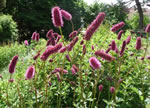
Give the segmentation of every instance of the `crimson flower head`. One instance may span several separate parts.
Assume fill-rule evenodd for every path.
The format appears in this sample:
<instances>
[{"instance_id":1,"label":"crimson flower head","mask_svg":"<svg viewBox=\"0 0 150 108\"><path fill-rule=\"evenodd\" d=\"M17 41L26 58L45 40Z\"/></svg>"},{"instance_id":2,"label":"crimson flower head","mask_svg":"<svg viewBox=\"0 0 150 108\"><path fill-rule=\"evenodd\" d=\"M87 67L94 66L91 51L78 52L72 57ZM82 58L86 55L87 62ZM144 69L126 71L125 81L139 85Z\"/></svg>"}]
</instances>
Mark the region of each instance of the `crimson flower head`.
<instances>
[{"instance_id":1,"label":"crimson flower head","mask_svg":"<svg viewBox=\"0 0 150 108\"><path fill-rule=\"evenodd\" d=\"M113 94L115 91L115 87L111 87L110 90L111 93Z\"/></svg>"},{"instance_id":2,"label":"crimson flower head","mask_svg":"<svg viewBox=\"0 0 150 108\"><path fill-rule=\"evenodd\" d=\"M120 52L120 56L122 56L124 53L126 46L126 41L124 40L122 44L122 47Z\"/></svg>"},{"instance_id":3,"label":"crimson flower head","mask_svg":"<svg viewBox=\"0 0 150 108\"><path fill-rule=\"evenodd\" d=\"M79 70L77 66L74 64L73 64L71 69L72 73L72 75L76 75L76 74Z\"/></svg>"},{"instance_id":4,"label":"crimson flower head","mask_svg":"<svg viewBox=\"0 0 150 108\"><path fill-rule=\"evenodd\" d=\"M49 40L52 36L53 38L53 30L51 29L47 32L46 36Z\"/></svg>"},{"instance_id":5,"label":"crimson flower head","mask_svg":"<svg viewBox=\"0 0 150 108\"><path fill-rule=\"evenodd\" d=\"M67 20L71 20L72 19L72 15L68 12L62 9L61 12L62 16Z\"/></svg>"},{"instance_id":6,"label":"crimson flower head","mask_svg":"<svg viewBox=\"0 0 150 108\"><path fill-rule=\"evenodd\" d=\"M118 34L118 35L117 39L120 40L122 35L124 31L122 30L120 30Z\"/></svg>"},{"instance_id":7,"label":"crimson flower head","mask_svg":"<svg viewBox=\"0 0 150 108\"><path fill-rule=\"evenodd\" d=\"M150 24L148 24L145 30L145 32L149 33L150 31Z\"/></svg>"},{"instance_id":8,"label":"crimson flower head","mask_svg":"<svg viewBox=\"0 0 150 108\"><path fill-rule=\"evenodd\" d=\"M114 25L111 29L112 32L115 32L124 26L126 24L124 22L120 22L120 23Z\"/></svg>"},{"instance_id":9,"label":"crimson flower head","mask_svg":"<svg viewBox=\"0 0 150 108\"><path fill-rule=\"evenodd\" d=\"M96 19L90 24L90 25L87 29L85 34L84 39L88 41L90 40L92 36L96 31L103 21L105 17L105 13L101 12L97 15Z\"/></svg>"},{"instance_id":10,"label":"crimson flower head","mask_svg":"<svg viewBox=\"0 0 150 108\"><path fill-rule=\"evenodd\" d=\"M74 31L69 34L69 38L71 38L75 37L78 33L78 31L74 30L76 31Z\"/></svg>"},{"instance_id":11,"label":"crimson flower head","mask_svg":"<svg viewBox=\"0 0 150 108\"><path fill-rule=\"evenodd\" d=\"M126 40L126 43L129 44L131 39L131 36L128 36Z\"/></svg>"},{"instance_id":12,"label":"crimson flower head","mask_svg":"<svg viewBox=\"0 0 150 108\"><path fill-rule=\"evenodd\" d=\"M95 52L95 55L99 56L104 59L108 61L113 61L114 59L112 56L102 50L99 50Z\"/></svg>"},{"instance_id":13,"label":"crimson flower head","mask_svg":"<svg viewBox=\"0 0 150 108\"><path fill-rule=\"evenodd\" d=\"M38 32L33 32L32 37L31 36L32 40L35 40L37 33Z\"/></svg>"},{"instance_id":14,"label":"crimson flower head","mask_svg":"<svg viewBox=\"0 0 150 108\"><path fill-rule=\"evenodd\" d=\"M52 8L52 20L55 27L63 27L63 23L64 23L62 18L62 14L59 7L58 6L54 6L56 7Z\"/></svg>"},{"instance_id":15,"label":"crimson flower head","mask_svg":"<svg viewBox=\"0 0 150 108\"><path fill-rule=\"evenodd\" d=\"M146 56L148 57L146 58L150 60L150 56Z\"/></svg>"},{"instance_id":16,"label":"crimson flower head","mask_svg":"<svg viewBox=\"0 0 150 108\"><path fill-rule=\"evenodd\" d=\"M103 89L103 85L101 83L98 88L101 93Z\"/></svg>"},{"instance_id":17,"label":"crimson flower head","mask_svg":"<svg viewBox=\"0 0 150 108\"><path fill-rule=\"evenodd\" d=\"M14 82L14 79L9 79L9 82L12 83Z\"/></svg>"},{"instance_id":18,"label":"crimson flower head","mask_svg":"<svg viewBox=\"0 0 150 108\"><path fill-rule=\"evenodd\" d=\"M142 45L141 41L141 37L138 37L136 40L136 49L139 50L140 50Z\"/></svg>"},{"instance_id":19,"label":"crimson flower head","mask_svg":"<svg viewBox=\"0 0 150 108\"><path fill-rule=\"evenodd\" d=\"M116 45L115 40L112 40L111 47L111 49L115 51L116 47Z\"/></svg>"},{"instance_id":20,"label":"crimson flower head","mask_svg":"<svg viewBox=\"0 0 150 108\"><path fill-rule=\"evenodd\" d=\"M71 62L71 59L69 55L67 53L66 58L69 62Z\"/></svg>"},{"instance_id":21,"label":"crimson flower head","mask_svg":"<svg viewBox=\"0 0 150 108\"><path fill-rule=\"evenodd\" d=\"M59 51L60 53L64 53L67 49L66 47L62 47Z\"/></svg>"},{"instance_id":22,"label":"crimson flower head","mask_svg":"<svg viewBox=\"0 0 150 108\"><path fill-rule=\"evenodd\" d=\"M41 60L46 61L51 54L56 53L60 50L61 47L62 49L62 43L58 43L60 44L56 44L55 46L48 46L44 52L41 56L41 58L40 56Z\"/></svg>"},{"instance_id":23,"label":"crimson flower head","mask_svg":"<svg viewBox=\"0 0 150 108\"><path fill-rule=\"evenodd\" d=\"M100 69L101 67L101 62L100 64L99 59L98 61L96 57L91 57L89 60L90 66L94 69Z\"/></svg>"},{"instance_id":24,"label":"crimson flower head","mask_svg":"<svg viewBox=\"0 0 150 108\"><path fill-rule=\"evenodd\" d=\"M9 65L9 73L13 74L15 72L15 68L18 60L18 55L17 55L15 56L14 56Z\"/></svg>"},{"instance_id":25,"label":"crimson flower head","mask_svg":"<svg viewBox=\"0 0 150 108\"><path fill-rule=\"evenodd\" d=\"M28 46L29 44L27 40L24 41L25 46Z\"/></svg>"},{"instance_id":26,"label":"crimson flower head","mask_svg":"<svg viewBox=\"0 0 150 108\"><path fill-rule=\"evenodd\" d=\"M28 79L32 79L34 77L35 73L35 67L33 66L32 66L28 67L28 69L26 71L25 78Z\"/></svg>"},{"instance_id":27,"label":"crimson flower head","mask_svg":"<svg viewBox=\"0 0 150 108\"><path fill-rule=\"evenodd\" d=\"M67 46L67 50L70 51L71 51L77 42L78 41L78 37L75 37Z\"/></svg>"}]
</instances>

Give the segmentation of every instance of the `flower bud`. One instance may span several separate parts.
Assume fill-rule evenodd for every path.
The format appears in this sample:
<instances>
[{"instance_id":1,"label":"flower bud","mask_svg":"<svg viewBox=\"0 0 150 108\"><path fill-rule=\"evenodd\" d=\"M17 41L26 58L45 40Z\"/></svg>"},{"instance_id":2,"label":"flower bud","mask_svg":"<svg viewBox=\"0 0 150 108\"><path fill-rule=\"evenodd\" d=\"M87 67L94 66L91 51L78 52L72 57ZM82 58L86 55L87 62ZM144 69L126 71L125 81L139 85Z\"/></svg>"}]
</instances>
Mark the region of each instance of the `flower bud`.
<instances>
[{"instance_id":1,"label":"flower bud","mask_svg":"<svg viewBox=\"0 0 150 108\"><path fill-rule=\"evenodd\" d=\"M100 83L99 87L98 87L100 92L102 92L103 88L103 85L101 84Z\"/></svg>"},{"instance_id":2,"label":"flower bud","mask_svg":"<svg viewBox=\"0 0 150 108\"><path fill-rule=\"evenodd\" d=\"M90 66L94 69L100 69L101 68L101 64L97 59L96 57L91 57L89 60Z\"/></svg>"},{"instance_id":3,"label":"flower bud","mask_svg":"<svg viewBox=\"0 0 150 108\"><path fill-rule=\"evenodd\" d=\"M112 88L111 86L110 91L112 94L115 92L115 88L113 87Z\"/></svg>"}]
</instances>

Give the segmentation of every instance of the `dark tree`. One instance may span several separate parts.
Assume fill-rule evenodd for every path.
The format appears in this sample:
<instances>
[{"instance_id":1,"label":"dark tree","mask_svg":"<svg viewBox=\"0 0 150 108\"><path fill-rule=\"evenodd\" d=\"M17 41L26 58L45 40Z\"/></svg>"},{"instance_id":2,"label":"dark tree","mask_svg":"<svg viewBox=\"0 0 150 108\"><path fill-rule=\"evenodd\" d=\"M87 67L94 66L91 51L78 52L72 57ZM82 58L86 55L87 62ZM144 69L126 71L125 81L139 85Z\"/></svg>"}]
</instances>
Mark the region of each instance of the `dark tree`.
<instances>
[{"instance_id":1,"label":"dark tree","mask_svg":"<svg viewBox=\"0 0 150 108\"><path fill-rule=\"evenodd\" d=\"M143 11L140 3L139 0L135 0L135 1L137 8L139 16L139 29L143 29Z\"/></svg>"}]
</instances>

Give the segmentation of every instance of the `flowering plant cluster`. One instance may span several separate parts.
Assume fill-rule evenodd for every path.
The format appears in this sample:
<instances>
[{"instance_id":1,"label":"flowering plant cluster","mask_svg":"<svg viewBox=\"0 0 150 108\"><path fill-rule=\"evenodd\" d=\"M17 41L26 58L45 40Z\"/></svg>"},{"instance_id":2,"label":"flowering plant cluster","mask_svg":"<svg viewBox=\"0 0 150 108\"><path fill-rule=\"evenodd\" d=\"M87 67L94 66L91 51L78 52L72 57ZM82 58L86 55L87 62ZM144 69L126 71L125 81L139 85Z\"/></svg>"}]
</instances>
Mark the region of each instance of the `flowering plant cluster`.
<instances>
[{"instance_id":1,"label":"flowering plant cluster","mask_svg":"<svg viewBox=\"0 0 150 108\"><path fill-rule=\"evenodd\" d=\"M81 34L81 29L75 30L73 25L72 18L71 14L65 10L61 9L57 6L52 9L52 21L55 27L59 28L60 34L56 33L51 29L46 33L47 40L46 44L41 48L37 51L37 54L33 55L30 65L26 69L24 73L23 78L13 79L13 75L19 59L19 55L14 56L11 61L9 65L9 69L10 77L7 84L6 88L4 86L1 91L4 91L4 96L2 96L3 103L9 107L13 104L11 100L9 95L11 94L10 85L15 85L12 87L16 88L18 96L18 102L17 107L26 107L30 106L47 108L50 107L54 108L71 107L79 107L98 108L107 106L110 107L116 107L121 104L120 98L124 96L120 93L127 89L124 89L127 82L129 77L133 75L137 75L136 70L140 75L140 80L145 80L145 74L141 75L147 70L147 61L150 59L148 50L148 46L149 42L148 37L150 30L150 24L148 24L145 30L147 34L146 41L146 46L142 42L143 38L139 37L128 36L126 40L122 40L124 32L121 28L126 24L123 22L121 22L112 26L109 33L116 33L118 30L118 37L112 40L106 47L102 46L111 35L107 34L100 44L98 43L91 45L91 41L99 27L103 22L105 18L105 13L100 12L90 25L89 25L84 34ZM70 42L66 42L62 33L62 28L64 25L63 18L71 22L73 31L70 33L69 37L71 41ZM140 105L145 105L146 98L144 88L145 83L141 81L140 85L141 97L142 97ZM32 42L40 42L40 36L38 32L34 32L32 36ZM33 102L28 103L26 99L29 99L25 96L29 93ZM131 40L135 46L132 46L132 55L130 49ZM24 43L28 48L30 45L26 39ZM133 63L129 65L129 59ZM23 86L25 90L22 92ZM108 50L103 48L108 47ZM3 81L2 75L0 77ZM139 64L135 63L139 61ZM124 67L125 64L128 67Z\"/></svg>"}]
</instances>

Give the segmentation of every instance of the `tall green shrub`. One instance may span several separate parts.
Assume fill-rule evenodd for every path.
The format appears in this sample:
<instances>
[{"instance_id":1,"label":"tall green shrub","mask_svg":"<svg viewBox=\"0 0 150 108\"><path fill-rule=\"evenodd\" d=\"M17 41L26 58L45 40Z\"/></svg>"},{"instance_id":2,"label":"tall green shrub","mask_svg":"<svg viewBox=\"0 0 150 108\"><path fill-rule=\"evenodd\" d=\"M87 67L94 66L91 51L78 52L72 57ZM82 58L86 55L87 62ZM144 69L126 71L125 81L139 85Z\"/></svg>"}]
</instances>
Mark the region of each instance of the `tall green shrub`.
<instances>
[{"instance_id":1,"label":"tall green shrub","mask_svg":"<svg viewBox=\"0 0 150 108\"><path fill-rule=\"evenodd\" d=\"M127 21L128 25L130 25L131 28L135 30L136 29L138 29L139 23L138 24L139 18L139 17L138 13L136 13ZM150 18L148 16L144 15L144 19L143 22L145 28L146 26L150 21Z\"/></svg>"},{"instance_id":2,"label":"tall green shrub","mask_svg":"<svg viewBox=\"0 0 150 108\"><path fill-rule=\"evenodd\" d=\"M17 25L15 21L13 20L11 15L0 15L0 41L15 40L17 39L18 35Z\"/></svg>"}]
</instances>

